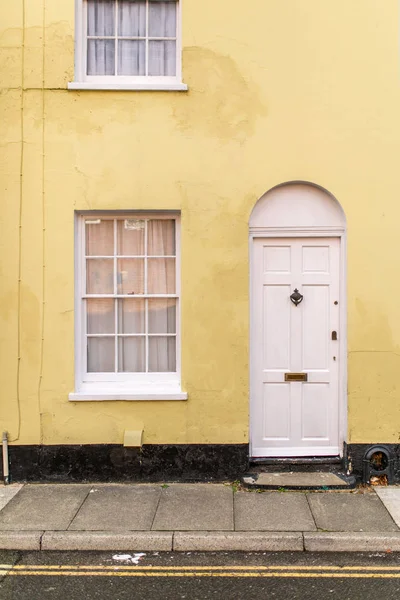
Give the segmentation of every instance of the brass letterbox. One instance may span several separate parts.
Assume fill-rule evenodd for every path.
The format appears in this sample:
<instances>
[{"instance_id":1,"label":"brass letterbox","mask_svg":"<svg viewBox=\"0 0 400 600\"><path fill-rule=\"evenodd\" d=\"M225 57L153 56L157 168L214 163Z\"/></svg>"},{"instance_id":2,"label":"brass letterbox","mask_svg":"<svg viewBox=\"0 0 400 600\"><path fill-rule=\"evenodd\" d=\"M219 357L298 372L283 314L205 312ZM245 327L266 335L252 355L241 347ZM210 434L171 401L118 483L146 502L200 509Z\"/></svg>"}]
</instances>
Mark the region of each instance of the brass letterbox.
<instances>
[{"instance_id":1,"label":"brass letterbox","mask_svg":"<svg viewBox=\"0 0 400 600\"><path fill-rule=\"evenodd\" d=\"M307 378L308 373L295 373L291 372L293 373L285 373L285 378L284 376L285 381L290 382L296 382L303 381L301 382L307 381L308 377Z\"/></svg>"}]
</instances>

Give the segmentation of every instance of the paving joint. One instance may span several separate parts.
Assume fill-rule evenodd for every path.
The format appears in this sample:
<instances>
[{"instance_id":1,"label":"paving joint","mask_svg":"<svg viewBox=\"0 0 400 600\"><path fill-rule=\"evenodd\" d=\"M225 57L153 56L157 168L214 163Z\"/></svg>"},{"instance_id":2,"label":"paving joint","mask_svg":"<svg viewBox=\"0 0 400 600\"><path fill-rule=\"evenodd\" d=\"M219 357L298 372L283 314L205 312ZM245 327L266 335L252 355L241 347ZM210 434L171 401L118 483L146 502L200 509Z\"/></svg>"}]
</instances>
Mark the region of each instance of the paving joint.
<instances>
[{"instance_id":1,"label":"paving joint","mask_svg":"<svg viewBox=\"0 0 400 600\"><path fill-rule=\"evenodd\" d=\"M150 531L153 531L153 528L154 524L158 509L160 504L163 491L163 487L161 487L161 488L157 503L153 516L150 528Z\"/></svg>"},{"instance_id":2,"label":"paving joint","mask_svg":"<svg viewBox=\"0 0 400 600\"><path fill-rule=\"evenodd\" d=\"M309 500L309 494L305 493L307 504L313 520L316 530L318 530L318 528L313 511L312 512L311 504ZM303 536L303 542L304 540L304 534Z\"/></svg>"},{"instance_id":3,"label":"paving joint","mask_svg":"<svg viewBox=\"0 0 400 600\"><path fill-rule=\"evenodd\" d=\"M93 486L91 486L86 495L83 499L81 503L77 509L75 513L71 519L67 527L66 526L66 531L68 531L72 524L75 519L86 501L89 495L93 489Z\"/></svg>"}]
</instances>

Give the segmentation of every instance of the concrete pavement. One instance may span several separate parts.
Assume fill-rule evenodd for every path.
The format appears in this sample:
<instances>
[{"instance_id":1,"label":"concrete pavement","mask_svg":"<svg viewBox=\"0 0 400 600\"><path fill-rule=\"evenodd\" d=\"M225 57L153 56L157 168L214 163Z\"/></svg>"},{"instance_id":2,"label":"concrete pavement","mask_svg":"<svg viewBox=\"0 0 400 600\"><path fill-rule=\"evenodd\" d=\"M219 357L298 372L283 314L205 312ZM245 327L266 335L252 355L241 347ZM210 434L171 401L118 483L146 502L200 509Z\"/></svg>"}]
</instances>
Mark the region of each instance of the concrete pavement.
<instances>
[{"instance_id":1,"label":"concrete pavement","mask_svg":"<svg viewBox=\"0 0 400 600\"><path fill-rule=\"evenodd\" d=\"M400 487L396 486L340 492L294 492L238 490L235 484L175 484L39 484L13 485L0 488L0 549L17 550L51 550L212 551L225 550L264 551L400 551Z\"/></svg>"}]
</instances>

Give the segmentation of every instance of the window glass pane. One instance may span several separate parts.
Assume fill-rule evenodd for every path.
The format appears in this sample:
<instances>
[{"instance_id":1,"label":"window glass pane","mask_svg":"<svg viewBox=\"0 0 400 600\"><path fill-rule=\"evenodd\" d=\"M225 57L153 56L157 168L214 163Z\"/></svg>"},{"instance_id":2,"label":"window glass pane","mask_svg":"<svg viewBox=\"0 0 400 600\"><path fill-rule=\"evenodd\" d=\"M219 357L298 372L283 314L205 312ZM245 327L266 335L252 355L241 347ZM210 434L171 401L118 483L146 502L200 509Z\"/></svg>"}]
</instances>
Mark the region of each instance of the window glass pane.
<instances>
[{"instance_id":1,"label":"window glass pane","mask_svg":"<svg viewBox=\"0 0 400 600\"><path fill-rule=\"evenodd\" d=\"M113 299L86 299L87 313L87 334L111 333L115 333L115 303Z\"/></svg>"},{"instance_id":2,"label":"window glass pane","mask_svg":"<svg viewBox=\"0 0 400 600\"><path fill-rule=\"evenodd\" d=\"M87 292L89 294L112 294L114 286L113 283L113 259L87 259L86 264L86 270Z\"/></svg>"},{"instance_id":3,"label":"window glass pane","mask_svg":"<svg viewBox=\"0 0 400 600\"><path fill-rule=\"evenodd\" d=\"M87 368L88 372L114 372L115 370L114 366L115 360L114 354L115 350L115 337L110 337L96 338L92 337L87 339L88 346L87 349Z\"/></svg>"},{"instance_id":4,"label":"window glass pane","mask_svg":"<svg viewBox=\"0 0 400 600\"><path fill-rule=\"evenodd\" d=\"M125 255L142 256L145 254L144 249L144 240L145 222L144 220L130 219L119 220L117 227L117 251L118 255Z\"/></svg>"},{"instance_id":5,"label":"window glass pane","mask_svg":"<svg viewBox=\"0 0 400 600\"><path fill-rule=\"evenodd\" d=\"M149 41L148 46L149 55L148 60L148 75L153 76L176 76L176 41Z\"/></svg>"},{"instance_id":6,"label":"window glass pane","mask_svg":"<svg viewBox=\"0 0 400 600\"><path fill-rule=\"evenodd\" d=\"M149 2L149 37L176 37L176 2Z\"/></svg>"},{"instance_id":7,"label":"window glass pane","mask_svg":"<svg viewBox=\"0 0 400 600\"><path fill-rule=\"evenodd\" d=\"M175 280L175 258L162 259L150 258L148 260L148 294L174 294L176 289Z\"/></svg>"},{"instance_id":8,"label":"window glass pane","mask_svg":"<svg viewBox=\"0 0 400 600\"><path fill-rule=\"evenodd\" d=\"M115 0L88 0L87 17L87 31L89 36L113 36L115 33Z\"/></svg>"},{"instance_id":9,"label":"window glass pane","mask_svg":"<svg viewBox=\"0 0 400 600\"><path fill-rule=\"evenodd\" d=\"M118 4L118 36L135 37L145 37L146 33L146 3L142 1L120 0Z\"/></svg>"},{"instance_id":10,"label":"window glass pane","mask_svg":"<svg viewBox=\"0 0 400 600\"><path fill-rule=\"evenodd\" d=\"M144 293L144 259L118 259L118 294L126 294L135 295Z\"/></svg>"},{"instance_id":11,"label":"window glass pane","mask_svg":"<svg viewBox=\"0 0 400 600\"><path fill-rule=\"evenodd\" d=\"M137 299L120 299L118 302L118 333L145 333L145 301Z\"/></svg>"},{"instance_id":12,"label":"window glass pane","mask_svg":"<svg viewBox=\"0 0 400 600\"><path fill-rule=\"evenodd\" d=\"M118 46L118 75L130 76L128 75L137 76L145 76L145 41L127 40L120 40Z\"/></svg>"},{"instance_id":13,"label":"window glass pane","mask_svg":"<svg viewBox=\"0 0 400 600\"><path fill-rule=\"evenodd\" d=\"M91 256L95 255L100 256L113 256L114 250L113 227L113 221L109 220L101 220L89 219L85 222L86 244L86 254Z\"/></svg>"},{"instance_id":14,"label":"window glass pane","mask_svg":"<svg viewBox=\"0 0 400 600\"><path fill-rule=\"evenodd\" d=\"M92 76L98 76L115 75L115 44L114 40L88 39L87 44L88 44L87 55L87 75Z\"/></svg>"},{"instance_id":15,"label":"window glass pane","mask_svg":"<svg viewBox=\"0 0 400 600\"><path fill-rule=\"evenodd\" d=\"M148 222L148 256L162 256L166 255L175 256L176 251L175 248L175 220L152 220Z\"/></svg>"},{"instance_id":16,"label":"window glass pane","mask_svg":"<svg viewBox=\"0 0 400 600\"><path fill-rule=\"evenodd\" d=\"M176 333L176 303L175 299L159 300L148 300L148 329L149 333L154 333L158 334L165 333Z\"/></svg>"},{"instance_id":17,"label":"window glass pane","mask_svg":"<svg viewBox=\"0 0 400 600\"><path fill-rule=\"evenodd\" d=\"M145 372L145 337L124 337L122 338L118 338L118 372Z\"/></svg>"},{"instance_id":18,"label":"window glass pane","mask_svg":"<svg viewBox=\"0 0 400 600\"><path fill-rule=\"evenodd\" d=\"M176 372L176 341L175 337L149 337L149 372Z\"/></svg>"}]
</instances>

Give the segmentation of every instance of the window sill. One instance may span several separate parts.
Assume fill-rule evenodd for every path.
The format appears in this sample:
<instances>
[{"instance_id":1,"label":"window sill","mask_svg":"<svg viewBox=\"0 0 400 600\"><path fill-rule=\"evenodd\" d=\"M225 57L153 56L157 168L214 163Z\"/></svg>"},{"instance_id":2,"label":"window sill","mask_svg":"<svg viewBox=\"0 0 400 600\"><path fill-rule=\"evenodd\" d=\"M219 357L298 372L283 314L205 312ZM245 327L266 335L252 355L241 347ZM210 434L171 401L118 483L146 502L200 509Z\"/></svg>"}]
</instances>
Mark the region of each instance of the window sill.
<instances>
[{"instance_id":1,"label":"window sill","mask_svg":"<svg viewBox=\"0 0 400 600\"><path fill-rule=\"evenodd\" d=\"M138 391L134 393L126 392L117 389L114 394L111 390L106 392L102 391L97 392L93 391L75 392L70 393L68 397L69 401L150 401L182 401L187 400L188 394L179 390L173 391L172 390L166 391L161 390L151 392L147 390L141 393Z\"/></svg>"},{"instance_id":2,"label":"window sill","mask_svg":"<svg viewBox=\"0 0 400 600\"><path fill-rule=\"evenodd\" d=\"M68 90L92 90L115 91L188 91L188 86L183 83L114 83L79 82L78 82L68 82Z\"/></svg>"}]
</instances>

